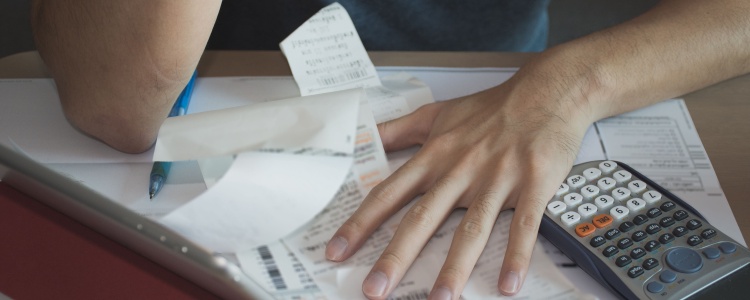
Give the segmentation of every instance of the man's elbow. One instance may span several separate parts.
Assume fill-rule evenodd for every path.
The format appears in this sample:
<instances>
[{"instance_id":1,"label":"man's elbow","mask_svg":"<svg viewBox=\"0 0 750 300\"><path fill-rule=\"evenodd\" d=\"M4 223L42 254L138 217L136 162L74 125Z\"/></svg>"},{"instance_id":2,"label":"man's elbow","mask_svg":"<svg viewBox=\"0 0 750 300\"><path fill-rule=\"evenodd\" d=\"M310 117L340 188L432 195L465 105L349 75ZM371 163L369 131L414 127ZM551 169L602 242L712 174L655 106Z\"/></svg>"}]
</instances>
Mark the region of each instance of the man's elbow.
<instances>
[{"instance_id":1,"label":"man's elbow","mask_svg":"<svg viewBox=\"0 0 750 300\"><path fill-rule=\"evenodd\" d=\"M156 122L152 121L142 121L142 116L131 114L86 111L71 109L64 109L66 117L72 125L82 132L102 142L115 149L123 152L132 154L145 152L152 147L156 139L161 121Z\"/></svg>"}]
</instances>

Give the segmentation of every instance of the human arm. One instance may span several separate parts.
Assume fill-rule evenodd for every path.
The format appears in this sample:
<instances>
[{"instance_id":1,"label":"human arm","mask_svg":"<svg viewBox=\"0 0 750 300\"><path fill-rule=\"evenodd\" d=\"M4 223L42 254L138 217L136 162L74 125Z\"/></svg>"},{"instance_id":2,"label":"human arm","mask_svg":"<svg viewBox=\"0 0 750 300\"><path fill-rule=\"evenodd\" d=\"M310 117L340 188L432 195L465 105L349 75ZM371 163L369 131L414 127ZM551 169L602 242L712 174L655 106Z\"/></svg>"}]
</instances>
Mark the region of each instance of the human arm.
<instances>
[{"instance_id":1,"label":"human arm","mask_svg":"<svg viewBox=\"0 0 750 300\"><path fill-rule=\"evenodd\" d=\"M178 95L190 78L204 49L220 7L221 0L201 1L139 0L131 1L53 1L33 0L31 14L33 34L40 54L54 77L64 112L69 121L80 130L123 152L134 153L142 152L150 148L156 137L158 130Z\"/></svg>"},{"instance_id":2,"label":"human arm","mask_svg":"<svg viewBox=\"0 0 750 300\"><path fill-rule=\"evenodd\" d=\"M393 238L365 281L363 291L369 298L383 299L392 291L435 230L454 208L469 208L457 230L447 258L433 288L432 296L445 295L458 299L476 261L484 247L498 213L502 209L515 208L509 243L498 286L504 294L515 294L524 280L536 234L545 206L571 167L586 128L594 121L673 97L750 71L750 9L746 1L665 1L644 15L621 25L551 49L531 60L508 82L492 89L463 98L427 106L404 118L380 125L380 131L386 150L392 151L419 144L423 147L410 161L373 190L355 214L342 226L329 243L326 255L332 261L344 261L356 251L375 228L419 194L423 194L406 215ZM382 289L375 288L378 280L385 283Z\"/></svg>"}]
</instances>

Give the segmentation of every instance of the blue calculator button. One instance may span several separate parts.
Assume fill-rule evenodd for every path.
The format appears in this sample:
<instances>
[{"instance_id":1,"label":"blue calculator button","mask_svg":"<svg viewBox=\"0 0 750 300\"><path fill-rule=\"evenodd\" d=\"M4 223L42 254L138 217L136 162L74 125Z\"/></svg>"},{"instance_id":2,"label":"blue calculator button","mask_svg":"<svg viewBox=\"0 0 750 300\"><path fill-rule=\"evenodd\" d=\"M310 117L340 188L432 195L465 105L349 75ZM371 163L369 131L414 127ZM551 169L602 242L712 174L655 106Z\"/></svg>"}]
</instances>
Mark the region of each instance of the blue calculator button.
<instances>
[{"instance_id":1,"label":"blue calculator button","mask_svg":"<svg viewBox=\"0 0 750 300\"><path fill-rule=\"evenodd\" d=\"M699 253L694 250L688 248L681 247L670 250L665 257L666 264L672 269L678 272L683 273L694 273L698 271L702 268L703 264L703 260Z\"/></svg>"},{"instance_id":2,"label":"blue calculator button","mask_svg":"<svg viewBox=\"0 0 750 300\"><path fill-rule=\"evenodd\" d=\"M659 265L659 261L654 258L647 258L643 263L643 268L647 270L650 270L658 266Z\"/></svg>"},{"instance_id":3,"label":"blue calculator button","mask_svg":"<svg viewBox=\"0 0 750 300\"><path fill-rule=\"evenodd\" d=\"M707 248L702 251L702 252L706 258L711 259L715 259L719 257L721 253L718 249L714 248Z\"/></svg>"},{"instance_id":4,"label":"blue calculator button","mask_svg":"<svg viewBox=\"0 0 750 300\"><path fill-rule=\"evenodd\" d=\"M665 283L670 283L675 281L677 277L677 274L669 270L664 270L659 276L659 280Z\"/></svg>"},{"instance_id":5,"label":"blue calculator button","mask_svg":"<svg viewBox=\"0 0 750 300\"><path fill-rule=\"evenodd\" d=\"M647 286L647 290L652 293L657 293L661 292L664 288L664 285L658 282L655 281L650 283Z\"/></svg>"},{"instance_id":6,"label":"blue calculator button","mask_svg":"<svg viewBox=\"0 0 750 300\"><path fill-rule=\"evenodd\" d=\"M728 254L735 252L737 248L735 244L728 242L724 242L719 245L719 248L723 253Z\"/></svg>"}]
</instances>

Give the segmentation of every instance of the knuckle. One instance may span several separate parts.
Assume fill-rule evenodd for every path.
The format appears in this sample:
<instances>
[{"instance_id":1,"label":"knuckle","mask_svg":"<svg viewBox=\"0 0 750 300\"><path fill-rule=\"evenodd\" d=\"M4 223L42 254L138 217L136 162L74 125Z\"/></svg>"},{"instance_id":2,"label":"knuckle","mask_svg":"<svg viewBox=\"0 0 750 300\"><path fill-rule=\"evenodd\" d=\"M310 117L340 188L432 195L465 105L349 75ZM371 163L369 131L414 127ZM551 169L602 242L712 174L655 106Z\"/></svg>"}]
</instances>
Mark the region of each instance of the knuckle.
<instances>
[{"instance_id":1,"label":"knuckle","mask_svg":"<svg viewBox=\"0 0 750 300\"><path fill-rule=\"evenodd\" d=\"M386 183L382 183L375 186L370 192L366 200L380 207L389 205L394 204L396 195L395 188L391 185Z\"/></svg>"},{"instance_id":2,"label":"knuckle","mask_svg":"<svg viewBox=\"0 0 750 300\"><path fill-rule=\"evenodd\" d=\"M523 266L528 265L531 258L531 251L523 251L519 249L508 249L505 257L505 261L513 265L518 266Z\"/></svg>"},{"instance_id":3,"label":"knuckle","mask_svg":"<svg viewBox=\"0 0 750 300\"><path fill-rule=\"evenodd\" d=\"M466 271L456 266L452 265L445 265L441 271L439 276L441 281L448 282L456 282L461 281L468 277L468 275Z\"/></svg>"},{"instance_id":4,"label":"knuckle","mask_svg":"<svg viewBox=\"0 0 750 300\"><path fill-rule=\"evenodd\" d=\"M516 223L519 228L518 229L522 232L536 232L540 224L540 217L538 217L536 213L528 213L524 212L520 213L517 210L516 212L518 220Z\"/></svg>"},{"instance_id":5,"label":"knuckle","mask_svg":"<svg viewBox=\"0 0 750 300\"><path fill-rule=\"evenodd\" d=\"M405 222L414 227L423 230L429 230L432 226L434 224L435 220L433 213L430 211L429 207L422 203L416 203L408 212L404 220Z\"/></svg>"},{"instance_id":6,"label":"knuckle","mask_svg":"<svg viewBox=\"0 0 750 300\"><path fill-rule=\"evenodd\" d=\"M487 230L483 224L481 217L475 216L466 216L459 227L457 229L457 234L464 239L476 240L485 235Z\"/></svg>"},{"instance_id":7,"label":"knuckle","mask_svg":"<svg viewBox=\"0 0 750 300\"><path fill-rule=\"evenodd\" d=\"M386 265L387 268L391 267L408 266L403 263L405 262L403 258L398 254L394 252L390 251L385 251L381 256L379 259L379 263Z\"/></svg>"}]
</instances>

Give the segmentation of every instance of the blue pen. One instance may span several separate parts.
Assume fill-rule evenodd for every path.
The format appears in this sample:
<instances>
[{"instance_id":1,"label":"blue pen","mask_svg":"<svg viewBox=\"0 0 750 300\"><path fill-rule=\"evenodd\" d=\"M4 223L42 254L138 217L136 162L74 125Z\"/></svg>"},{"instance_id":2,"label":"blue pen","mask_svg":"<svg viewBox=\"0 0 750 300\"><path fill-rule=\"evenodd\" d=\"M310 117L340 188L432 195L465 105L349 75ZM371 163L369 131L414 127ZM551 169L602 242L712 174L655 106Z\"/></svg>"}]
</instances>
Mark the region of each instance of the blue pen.
<instances>
[{"instance_id":1,"label":"blue pen","mask_svg":"<svg viewBox=\"0 0 750 300\"><path fill-rule=\"evenodd\" d=\"M153 165L150 175L149 194L152 200L159 192L165 183L171 167L171 162L164 162L156 161ZM168 116L169 117L185 115L191 99L192 93L197 75L195 71L185 88L178 97L173 106Z\"/></svg>"}]
</instances>

